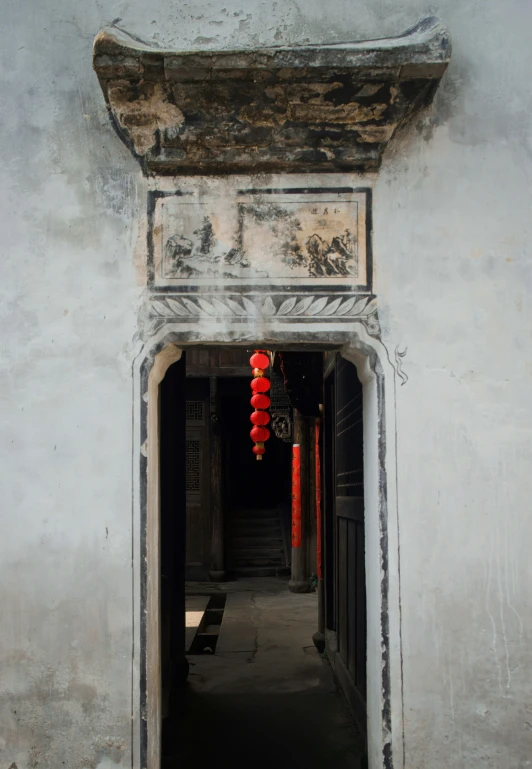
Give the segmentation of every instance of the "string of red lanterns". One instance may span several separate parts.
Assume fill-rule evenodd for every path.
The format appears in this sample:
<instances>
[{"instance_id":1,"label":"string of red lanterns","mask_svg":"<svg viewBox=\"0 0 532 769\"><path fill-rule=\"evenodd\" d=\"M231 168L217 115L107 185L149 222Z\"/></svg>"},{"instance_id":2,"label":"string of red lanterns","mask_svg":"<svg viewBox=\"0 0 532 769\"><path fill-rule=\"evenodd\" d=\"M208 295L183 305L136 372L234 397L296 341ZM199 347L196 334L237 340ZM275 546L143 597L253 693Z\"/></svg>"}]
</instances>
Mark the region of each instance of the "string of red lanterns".
<instances>
[{"instance_id":1,"label":"string of red lanterns","mask_svg":"<svg viewBox=\"0 0 532 769\"><path fill-rule=\"evenodd\" d=\"M250 403L255 409L250 416L250 420L253 425L250 433L251 438L255 444L252 450L255 455L257 460L262 460L262 456L265 452L265 448L264 443L270 438L270 431L266 426L270 421L270 414L265 410L269 407L271 402L269 396L265 394L270 388L270 381L264 374L264 370L268 368L270 364L269 356L263 350L255 350L250 359L250 364L252 368L253 378L250 384L253 391Z\"/></svg>"}]
</instances>

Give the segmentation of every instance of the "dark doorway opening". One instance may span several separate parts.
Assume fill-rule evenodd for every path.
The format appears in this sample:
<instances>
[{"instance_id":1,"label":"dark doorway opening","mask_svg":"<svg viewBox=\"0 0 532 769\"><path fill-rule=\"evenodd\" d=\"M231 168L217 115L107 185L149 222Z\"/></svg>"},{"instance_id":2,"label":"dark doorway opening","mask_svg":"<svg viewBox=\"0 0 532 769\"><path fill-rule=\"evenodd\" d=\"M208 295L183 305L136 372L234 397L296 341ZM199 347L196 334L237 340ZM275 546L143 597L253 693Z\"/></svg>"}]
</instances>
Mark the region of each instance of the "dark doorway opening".
<instances>
[{"instance_id":1,"label":"dark doorway opening","mask_svg":"<svg viewBox=\"0 0 532 769\"><path fill-rule=\"evenodd\" d=\"M290 467L291 449L290 444L275 438L273 433L267 444L264 461L258 462L250 450L251 443L248 437L250 426L250 376L246 378L225 379L221 383L222 421L225 432L225 442L224 473L226 498L228 507L234 509L245 508L258 502L266 508L272 508L290 498Z\"/></svg>"},{"instance_id":2,"label":"dark doorway opening","mask_svg":"<svg viewBox=\"0 0 532 769\"><path fill-rule=\"evenodd\" d=\"M355 367L335 353L321 353L320 369L322 500L323 580L320 586L324 628L337 636L337 654L320 657L311 640L319 621L314 575L308 567L309 593L300 596L289 592L292 442L271 436L264 459L258 463L251 450L249 350L215 350L190 351L170 367L161 385L161 607L162 745L163 767L196 766L196 760L222 760L235 766L306 766L365 767L366 616L365 595L362 390ZM309 397L304 374L290 381L291 398L300 405ZM357 722L357 729L335 687L330 663ZM316 484L309 475L308 508L314 511ZM307 538L312 536L311 516L304 525ZM298 369L293 350L290 364ZM313 467L309 448L308 468Z\"/></svg>"},{"instance_id":3,"label":"dark doorway opening","mask_svg":"<svg viewBox=\"0 0 532 769\"><path fill-rule=\"evenodd\" d=\"M277 438L273 432L267 444L263 461L259 462L251 451L251 442L248 437L250 429L250 376L246 378L228 378L221 381L220 391L222 445L222 487L225 533L225 554L228 576L246 576L250 577L273 576L289 573L289 527L291 488L291 444Z\"/></svg>"},{"instance_id":4,"label":"dark doorway opening","mask_svg":"<svg viewBox=\"0 0 532 769\"><path fill-rule=\"evenodd\" d=\"M231 353L230 366L221 365L220 355L203 350L204 358L202 365L186 366L185 392L186 448L186 507L187 511L186 578L193 581L219 580L232 576L273 576L290 573L291 442L278 438L272 428L263 462L258 462L251 450L252 444L249 435L251 424L249 353L245 350Z\"/></svg>"}]
</instances>

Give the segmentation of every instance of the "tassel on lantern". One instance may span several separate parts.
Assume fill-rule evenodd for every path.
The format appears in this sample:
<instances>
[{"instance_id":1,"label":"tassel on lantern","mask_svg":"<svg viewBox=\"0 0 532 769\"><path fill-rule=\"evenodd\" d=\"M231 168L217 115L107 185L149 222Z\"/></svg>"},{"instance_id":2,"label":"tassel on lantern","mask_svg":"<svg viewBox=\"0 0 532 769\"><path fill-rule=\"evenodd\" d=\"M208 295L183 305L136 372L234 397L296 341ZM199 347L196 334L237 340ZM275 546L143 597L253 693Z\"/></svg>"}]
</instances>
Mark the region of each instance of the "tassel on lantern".
<instances>
[{"instance_id":1,"label":"tassel on lantern","mask_svg":"<svg viewBox=\"0 0 532 769\"><path fill-rule=\"evenodd\" d=\"M252 368L253 378L250 384L254 394L251 399L251 404L255 409L250 416L250 420L253 425L250 435L254 443L253 452L256 456L257 460L262 460L262 456L265 452L265 448L264 444L270 437L270 430L264 426L270 422L270 415L265 411L270 405L270 398L265 394L270 388L270 382L268 378L264 376L264 370L271 364L268 355L262 351L255 350L250 359L250 364Z\"/></svg>"}]
</instances>

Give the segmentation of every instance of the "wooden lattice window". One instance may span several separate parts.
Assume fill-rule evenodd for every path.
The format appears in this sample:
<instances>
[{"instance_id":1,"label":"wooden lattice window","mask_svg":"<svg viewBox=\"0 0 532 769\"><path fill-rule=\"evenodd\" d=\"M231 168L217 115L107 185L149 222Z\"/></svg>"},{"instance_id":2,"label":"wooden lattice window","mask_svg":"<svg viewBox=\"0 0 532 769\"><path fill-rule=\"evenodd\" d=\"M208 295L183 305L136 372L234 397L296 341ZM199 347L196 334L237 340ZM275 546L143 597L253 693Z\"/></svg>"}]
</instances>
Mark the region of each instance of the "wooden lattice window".
<instances>
[{"instance_id":1,"label":"wooden lattice window","mask_svg":"<svg viewBox=\"0 0 532 769\"><path fill-rule=\"evenodd\" d=\"M185 451L185 469L186 489L187 493L200 493L200 441L193 439L187 439Z\"/></svg>"},{"instance_id":2,"label":"wooden lattice window","mask_svg":"<svg viewBox=\"0 0 532 769\"><path fill-rule=\"evenodd\" d=\"M186 421L188 425L204 425L204 400L186 400Z\"/></svg>"}]
</instances>

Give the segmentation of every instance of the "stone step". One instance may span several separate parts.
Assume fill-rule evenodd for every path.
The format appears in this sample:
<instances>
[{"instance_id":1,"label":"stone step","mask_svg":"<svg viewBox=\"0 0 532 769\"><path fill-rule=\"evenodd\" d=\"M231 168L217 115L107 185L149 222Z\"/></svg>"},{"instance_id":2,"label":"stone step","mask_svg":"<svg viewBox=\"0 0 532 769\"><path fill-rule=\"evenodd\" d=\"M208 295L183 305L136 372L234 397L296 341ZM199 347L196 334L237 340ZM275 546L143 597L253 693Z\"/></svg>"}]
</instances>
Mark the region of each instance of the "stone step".
<instances>
[{"instance_id":1,"label":"stone step","mask_svg":"<svg viewBox=\"0 0 532 769\"><path fill-rule=\"evenodd\" d=\"M268 509L243 509L235 512L232 523L231 542L231 555L230 562L234 571L239 572L246 569L253 569L256 576L274 576L281 570L286 569L286 558L284 548L283 533L279 516L276 510ZM270 570L263 574L259 573L261 569Z\"/></svg>"},{"instance_id":2,"label":"stone step","mask_svg":"<svg viewBox=\"0 0 532 769\"><path fill-rule=\"evenodd\" d=\"M250 531L257 535L262 535L265 531L274 530L282 531L278 521L274 520L258 524L251 522L234 523L232 529L233 533L243 530Z\"/></svg>"},{"instance_id":3,"label":"stone step","mask_svg":"<svg viewBox=\"0 0 532 769\"><path fill-rule=\"evenodd\" d=\"M279 558L284 557L283 549L280 547L275 548L261 547L255 547L253 548L235 548L233 551L233 560L240 559L240 560L248 558L252 559L261 558Z\"/></svg>"},{"instance_id":4,"label":"stone step","mask_svg":"<svg viewBox=\"0 0 532 769\"><path fill-rule=\"evenodd\" d=\"M234 520L243 519L256 519L273 518L278 519L278 514L276 510L268 509L262 509L257 510L245 510L235 511L233 515Z\"/></svg>"},{"instance_id":5,"label":"stone step","mask_svg":"<svg viewBox=\"0 0 532 769\"><path fill-rule=\"evenodd\" d=\"M236 523L244 522L247 523L251 523L251 522L260 524L266 521L274 521L279 522L279 516L269 510L268 511L268 515L235 515L232 520Z\"/></svg>"},{"instance_id":6,"label":"stone step","mask_svg":"<svg viewBox=\"0 0 532 769\"><path fill-rule=\"evenodd\" d=\"M279 528L281 524L277 518L273 518L269 519L242 519L232 522L232 529L234 530L240 528L249 528L254 529L259 532L266 528L274 527Z\"/></svg>"},{"instance_id":7,"label":"stone step","mask_svg":"<svg viewBox=\"0 0 532 769\"><path fill-rule=\"evenodd\" d=\"M275 566L281 568L285 566L284 559L280 558L265 558L257 557L241 559L237 557L233 557L231 564L233 568L239 568L260 567Z\"/></svg>"},{"instance_id":8,"label":"stone step","mask_svg":"<svg viewBox=\"0 0 532 769\"><path fill-rule=\"evenodd\" d=\"M261 536L257 536L256 532L246 529L233 534L231 541L231 545L238 545L243 540L257 542L267 542L272 539L282 541L282 536L281 532L274 529L266 531Z\"/></svg>"},{"instance_id":9,"label":"stone step","mask_svg":"<svg viewBox=\"0 0 532 769\"><path fill-rule=\"evenodd\" d=\"M283 540L281 536L237 536L239 537L234 537L232 541L233 549L262 547L271 548L283 548Z\"/></svg>"},{"instance_id":10,"label":"stone step","mask_svg":"<svg viewBox=\"0 0 532 769\"><path fill-rule=\"evenodd\" d=\"M287 567L268 566L264 567L243 567L233 568L232 572L238 577L246 578L249 577L273 577L281 575L287 575L291 572Z\"/></svg>"}]
</instances>

